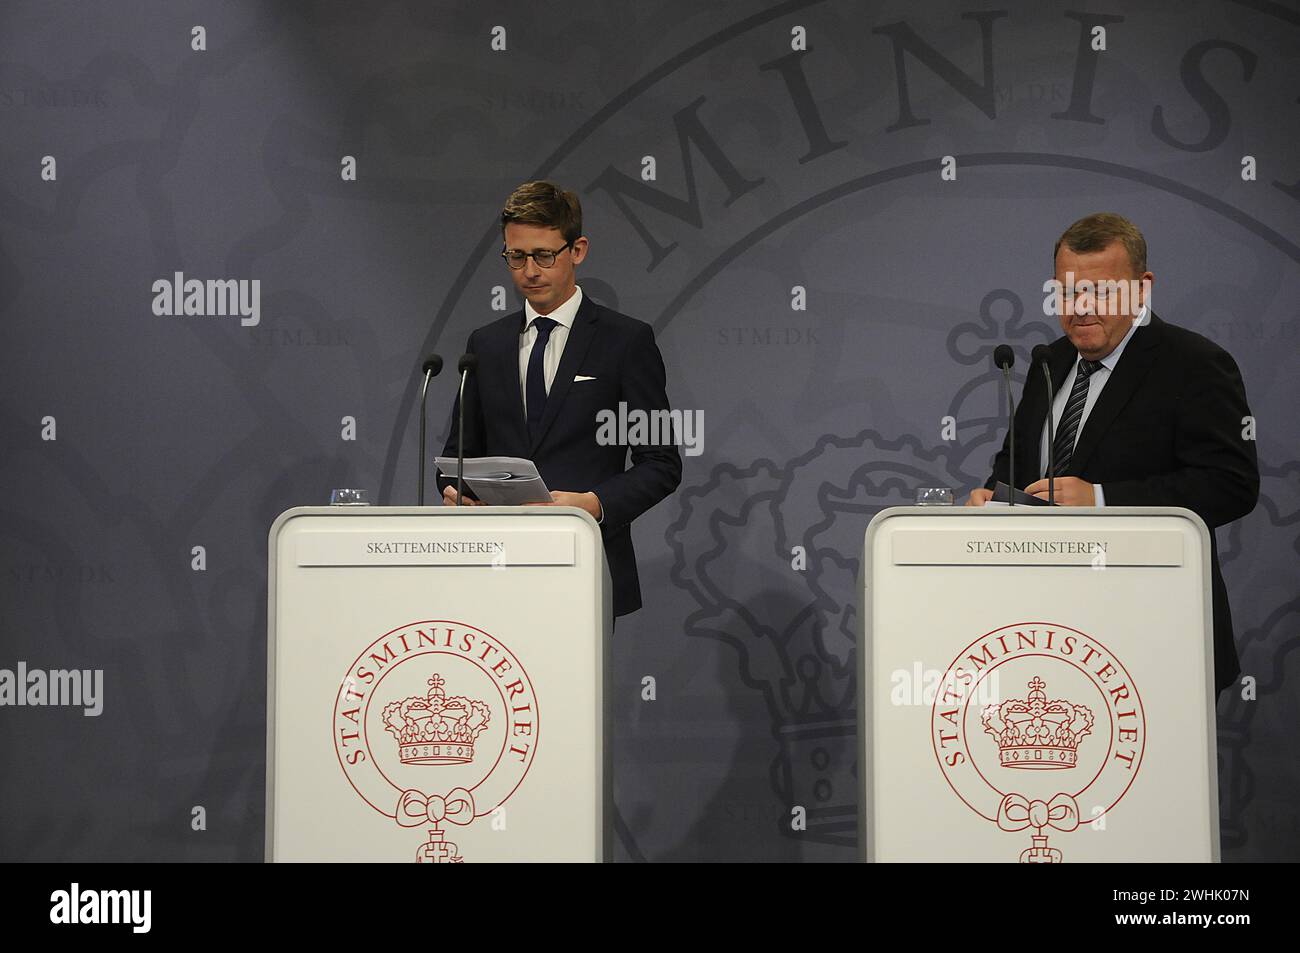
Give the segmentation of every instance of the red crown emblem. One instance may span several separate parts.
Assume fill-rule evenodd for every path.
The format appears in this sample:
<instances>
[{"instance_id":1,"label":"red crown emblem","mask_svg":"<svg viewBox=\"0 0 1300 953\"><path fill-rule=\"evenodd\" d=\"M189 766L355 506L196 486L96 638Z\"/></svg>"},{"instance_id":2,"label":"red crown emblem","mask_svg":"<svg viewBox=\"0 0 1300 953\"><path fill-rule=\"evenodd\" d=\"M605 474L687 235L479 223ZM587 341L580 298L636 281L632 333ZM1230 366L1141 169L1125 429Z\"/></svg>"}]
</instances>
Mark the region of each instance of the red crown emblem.
<instances>
[{"instance_id":1,"label":"red crown emblem","mask_svg":"<svg viewBox=\"0 0 1300 953\"><path fill-rule=\"evenodd\" d=\"M1066 700L1048 699L1045 692L1046 683L1036 675L1028 684L1030 691L1027 699L1006 701L998 705L988 705L983 709L981 722L986 732L998 741L1001 766L1012 768L1045 769L1073 768L1077 763L1077 749L1082 738L1090 732L1094 719L1092 711L1084 705L1074 705Z\"/></svg>"},{"instance_id":2,"label":"red crown emblem","mask_svg":"<svg viewBox=\"0 0 1300 953\"><path fill-rule=\"evenodd\" d=\"M490 710L484 702L462 696L448 697L443 690L444 678L435 672L426 682L431 686L426 696L412 696L388 704L383 711L384 728L398 740L400 761L405 764L462 764L470 762L474 755L474 742L490 721Z\"/></svg>"}]
</instances>

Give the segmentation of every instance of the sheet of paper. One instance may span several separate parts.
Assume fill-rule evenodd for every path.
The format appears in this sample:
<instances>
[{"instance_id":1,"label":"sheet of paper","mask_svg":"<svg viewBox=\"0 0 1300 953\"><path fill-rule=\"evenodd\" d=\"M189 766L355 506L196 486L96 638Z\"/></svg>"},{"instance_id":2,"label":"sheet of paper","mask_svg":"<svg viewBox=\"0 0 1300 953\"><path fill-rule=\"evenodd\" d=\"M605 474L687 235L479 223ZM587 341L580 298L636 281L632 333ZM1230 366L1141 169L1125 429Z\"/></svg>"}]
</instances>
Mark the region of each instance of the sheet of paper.
<instances>
[{"instance_id":1,"label":"sheet of paper","mask_svg":"<svg viewBox=\"0 0 1300 953\"><path fill-rule=\"evenodd\" d=\"M550 502L552 498L534 463L528 459L508 457L480 457L464 459L463 480L477 498L488 505L521 505L531 503ZM457 470L457 457L437 457L435 463L443 476L455 477Z\"/></svg>"}]
</instances>

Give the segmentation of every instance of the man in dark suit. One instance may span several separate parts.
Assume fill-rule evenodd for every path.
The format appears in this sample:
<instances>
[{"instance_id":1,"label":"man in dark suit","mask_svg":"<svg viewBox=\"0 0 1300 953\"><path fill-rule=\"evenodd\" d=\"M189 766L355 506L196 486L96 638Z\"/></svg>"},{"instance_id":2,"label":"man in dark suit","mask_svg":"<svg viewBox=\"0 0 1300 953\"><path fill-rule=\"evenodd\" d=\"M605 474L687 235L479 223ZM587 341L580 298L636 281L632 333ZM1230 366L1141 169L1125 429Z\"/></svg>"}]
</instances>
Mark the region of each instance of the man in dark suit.
<instances>
[{"instance_id":1,"label":"man in dark suit","mask_svg":"<svg viewBox=\"0 0 1300 953\"><path fill-rule=\"evenodd\" d=\"M1147 268L1147 246L1138 228L1121 216L1101 212L1074 223L1058 240L1054 253L1058 316L1065 335L1051 344L1049 364L1054 394L1055 499L1063 505L1180 506L1196 512L1210 528L1215 682L1217 692L1232 683L1240 672L1228 600L1218 561L1215 528L1246 516L1256 505L1259 488L1257 456L1242 377L1233 358L1219 346L1197 333L1164 322L1147 307L1153 275ZM1014 419L1017 479L1032 496L1048 498L1047 401L1039 367L1032 367ZM966 505L985 505L996 482L1008 480L1009 452L1005 442L986 487L974 490Z\"/></svg>"},{"instance_id":2,"label":"man in dark suit","mask_svg":"<svg viewBox=\"0 0 1300 953\"><path fill-rule=\"evenodd\" d=\"M507 201L501 215L505 261L516 288L526 300L524 308L472 332L466 350L479 358L465 388L465 456L511 456L532 459L553 496L552 505L581 507L599 522L612 582L614 616L626 615L642 605L630 523L676 489L682 477L681 456L670 436L655 443L632 439L635 429L611 440L610 414L621 420L658 414L665 421L669 410L664 363L649 324L608 309L586 297L576 283L576 269L586 256L590 242L582 234L581 208L577 196L546 181L521 184ZM443 456L457 456L457 403ZM445 503L456 504L455 480L440 476Z\"/></svg>"}]
</instances>

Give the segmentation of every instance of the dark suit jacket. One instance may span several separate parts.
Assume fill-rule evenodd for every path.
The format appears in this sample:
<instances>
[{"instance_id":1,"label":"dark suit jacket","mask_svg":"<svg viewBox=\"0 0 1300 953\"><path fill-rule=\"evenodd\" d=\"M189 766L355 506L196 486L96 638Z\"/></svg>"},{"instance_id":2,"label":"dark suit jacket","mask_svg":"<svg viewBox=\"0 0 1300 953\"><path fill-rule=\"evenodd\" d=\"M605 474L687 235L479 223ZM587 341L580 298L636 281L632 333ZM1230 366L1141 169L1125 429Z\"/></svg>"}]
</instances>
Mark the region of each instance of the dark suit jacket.
<instances>
[{"instance_id":1,"label":"dark suit jacket","mask_svg":"<svg viewBox=\"0 0 1300 953\"><path fill-rule=\"evenodd\" d=\"M1134 332L1082 428L1065 475L1101 485L1107 506L1181 506L1196 512L1210 528L1216 692L1234 681L1240 671L1226 590L1220 570L1214 529L1250 514L1258 498L1259 476L1255 443L1242 437L1243 418L1250 415L1241 374L1233 358L1222 348L1197 333L1164 322L1153 314L1148 323ZM1045 475L1040 458L1040 441L1048 407L1041 368L1033 366L1015 415L1016 482L1021 489ZM1050 368L1054 393L1067 384L1078 352L1065 336L1050 345ZM1008 451L1005 441L986 487L1008 478Z\"/></svg>"},{"instance_id":2,"label":"dark suit jacket","mask_svg":"<svg viewBox=\"0 0 1300 953\"><path fill-rule=\"evenodd\" d=\"M478 369L470 374L465 391L465 456L514 456L533 460L549 489L596 493L603 507L601 530L613 588L613 615L630 614L642 605L630 524L634 519L674 491L681 481L682 461L676 445L636 446L597 443L597 413L604 408L618 414L621 401L631 411L669 411L664 364L650 325L597 304L584 294L547 399L538 441L529 441L519 370L519 336L523 329L524 311L515 312L471 333L466 349L478 357ZM457 402L443 456L457 456ZM455 482L440 474L439 489ZM573 382L579 374L595 380Z\"/></svg>"}]
</instances>

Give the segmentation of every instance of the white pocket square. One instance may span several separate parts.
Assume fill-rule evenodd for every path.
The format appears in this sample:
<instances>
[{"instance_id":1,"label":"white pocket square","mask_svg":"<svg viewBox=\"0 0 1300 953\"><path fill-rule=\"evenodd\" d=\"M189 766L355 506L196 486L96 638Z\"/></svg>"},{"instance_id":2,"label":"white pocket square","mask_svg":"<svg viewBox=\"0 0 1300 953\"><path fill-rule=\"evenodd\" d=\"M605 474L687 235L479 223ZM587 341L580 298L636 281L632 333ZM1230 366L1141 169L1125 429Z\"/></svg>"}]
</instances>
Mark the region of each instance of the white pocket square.
<instances>
[{"instance_id":1,"label":"white pocket square","mask_svg":"<svg viewBox=\"0 0 1300 953\"><path fill-rule=\"evenodd\" d=\"M576 375L574 379L574 383L585 381L590 381L597 379L593 376Z\"/></svg>"}]
</instances>

